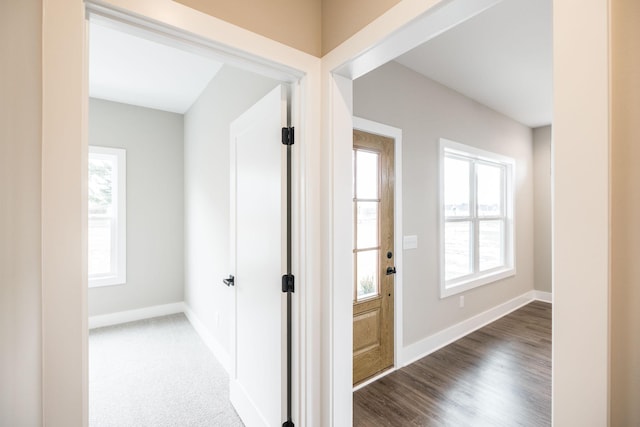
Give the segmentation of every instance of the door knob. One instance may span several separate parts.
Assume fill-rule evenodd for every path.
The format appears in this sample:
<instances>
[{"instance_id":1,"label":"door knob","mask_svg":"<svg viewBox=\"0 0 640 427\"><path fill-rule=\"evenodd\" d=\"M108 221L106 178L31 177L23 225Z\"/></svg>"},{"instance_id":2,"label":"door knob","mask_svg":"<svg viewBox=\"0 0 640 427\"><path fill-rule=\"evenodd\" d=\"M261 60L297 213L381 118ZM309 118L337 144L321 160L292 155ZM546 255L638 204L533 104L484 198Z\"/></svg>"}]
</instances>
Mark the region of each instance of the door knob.
<instances>
[{"instance_id":1,"label":"door knob","mask_svg":"<svg viewBox=\"0 0 640 427\"><path fill-rule=\"evenodd\" d=\"M233 275L229 275L229 277L225 279L223 279L223 283L228 286L234 286L234 277Z\"/></svg>"},{"instance_id":2,"label":"door knob","mask_svg":"<svg viewBox=\"0 0 640 427\"><path fill-rule=\"evenodd\" d=\"M391 267L387 267L386 271L386 275L389 275L396 274L396 269L397 268L389 266Z\"/></svg>"}]
</instances>

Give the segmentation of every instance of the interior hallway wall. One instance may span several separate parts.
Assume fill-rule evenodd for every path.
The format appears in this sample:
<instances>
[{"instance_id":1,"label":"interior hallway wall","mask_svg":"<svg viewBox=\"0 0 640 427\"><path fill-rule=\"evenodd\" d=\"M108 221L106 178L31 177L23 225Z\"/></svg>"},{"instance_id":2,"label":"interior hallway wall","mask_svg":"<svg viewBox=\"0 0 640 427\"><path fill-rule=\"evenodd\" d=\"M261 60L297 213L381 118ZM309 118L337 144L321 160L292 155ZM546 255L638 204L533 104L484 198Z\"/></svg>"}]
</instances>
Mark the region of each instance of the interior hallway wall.
<instances>
[{"instance_id":1,"label":"interior hallway wall","mask_svg":"<svg viewBox=\"0 0 640 427\"><path fill-rule=\"evenodd\" d=\"M404 235L418 235L418 249L404 250L403 311L404 346L410 345L446 328L532 290L534 277L532 135L531 129L421 75L395 62L391 62L354 81L354 115L400 128L403 133L403 221ZM460 309L458 295L441 299L439 285L439 231L438 203L439 137L448 139L514 158L516 162L515 195L516 250L515 255L517 275L460 294L465 296L465 307Z\"/></svg>"},{"instance_id":2,"label":"interior hallway wall","mask_svg":"<svg viewBox=\"0 0 640 427\"><path fill-rule=\"evenodd\" d=\"M127 176L127 284L89 288L88 295L89 316L93 316L184 301L184 208L183 115L93 98L89 102L89 145L122 148L126 149Z\"/></svg>"},{"instance_id":3,"label":"interior hallway wall","mask_svg":"<svg viewBox=\"0 0 640 427\"><path fill-rule=\"evenodd\" d=\"M534 264L534 278L535 290L552 293L552 236L551 217L552 211L551 200L551 152L552 130L551 125L533 129L533 163L534 185Z\"/></svg>"},{"instance_id":4,"label":"interior hallway wall","mask_svg":"<svg viewBox=\"0 0 640 427\"><path fill-rule=\"evenodd\" d=\"M318 57L321 56L321 0L280 0L276 2L272 1L250 0L175 0L178 2L205 13L300 50Z\"/></svg>"},{"instance_id":5,"label":"interior hallway wall","mask_svg":"<svg viewBox=\"0 0 640 427\"><path fill-rule=\"evenodd\" d=\"M233 1L217 0L175 0L181 3L205 13L308 53L317 57L321 57L326 54L390 9L402 0L378 0L374 1L360 0L305 0L301 1L283 0L276 2L269 2L250 0Z\"/></svg>"},{"instance_id":6,"label":"interior hallway wall","mask_svg":"<svg viewBox=\"0 0 640 427\"><path fill-rule=\"evenodd\" d=\"M184 159L185 181L185 302L216 341L222 352L230 353L230 307L232 290L223 285L222 280L230 274L229 241L230 175L229 124L253 104L277 85L276 81L228 66L223 66L198 99L185 115L185 155ZM217 355L223 360L225 355Z\"/></svg>"},{"instance_id":7,"label":"interior hallway wall","mask_svg":"<svg viewBox=\"0 0 640 427\"><path fill-rule=\"evenodd\" d=\"M610 264L611 272L610 331L611 335L610 362L610 426L640 426L640 337L640 264L637 259L640 252L640 159L640 126L638 120L640 116L640 31L640 3L636 0L614 0L610 2L612 23L611 38L611 161L611 243Z\"/></svg>"},{"instance_id":8,"label":"interior hallway wall","mask_svg":"<svg viewBox=\"0 0 640 427\"><path fill-rule=\"evenodd\" d=\"M402 0L378 0L374 1L366 0L322 0L322 55L326 54L373 21Z\"/></svg>"},{"instance_id":9,"label":"interior hallway wall","mask_svg":"<svg viewBox=\"0 0 640 427\"><path fill-rule=\"evenodd\" d=\"M38 426L42 424L42 342L41 229L42 45L42 2L37 0L3 0L0 4L0 68L2 76L0 80L0 426Z\"/></svg>"}]
</instances>

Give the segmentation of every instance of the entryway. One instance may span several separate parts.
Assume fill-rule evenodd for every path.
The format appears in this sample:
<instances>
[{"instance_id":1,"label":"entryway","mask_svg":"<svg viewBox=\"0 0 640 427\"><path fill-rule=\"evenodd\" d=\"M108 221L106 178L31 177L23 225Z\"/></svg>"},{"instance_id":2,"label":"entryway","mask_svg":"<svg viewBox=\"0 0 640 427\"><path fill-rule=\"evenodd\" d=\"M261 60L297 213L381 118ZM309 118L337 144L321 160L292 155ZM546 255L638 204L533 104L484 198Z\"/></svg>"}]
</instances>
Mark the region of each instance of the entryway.
<instances>
[{"instance_id":1,"label":"entryway","mask_svg":"<svg viewBox=\"0 0 640 427\"><path fill-rule=\"evenodd\" d=\"M394 169L394 139L354 129L353 136L354 240L353 259L355 271L353 301L353 383L356 385L394 366L394 299L395 291L394 280L396 272L395 260L394 219L394 196L395 190Z\"/></svg>"}]
</instances>

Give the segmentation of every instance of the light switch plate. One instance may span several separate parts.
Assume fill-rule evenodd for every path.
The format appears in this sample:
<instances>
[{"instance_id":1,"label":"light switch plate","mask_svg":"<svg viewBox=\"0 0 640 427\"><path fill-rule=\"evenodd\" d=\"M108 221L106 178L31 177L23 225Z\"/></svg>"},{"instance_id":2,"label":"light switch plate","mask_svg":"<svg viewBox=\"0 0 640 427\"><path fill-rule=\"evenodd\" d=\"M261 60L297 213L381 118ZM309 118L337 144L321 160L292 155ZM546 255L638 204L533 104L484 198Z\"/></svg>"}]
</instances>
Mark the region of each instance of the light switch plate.
<instances>
[{"instance_id":1,"label":"light switch plate","mask_svg":"<svg viewBox=\"0 0 640 427\"><path fill-rule=\"evenodd\" d=\"M407 235L403 237L403 247L405 250L408 249L416 249L418 246L418 240L417 235Z\"/></svg>"}]
</instances>

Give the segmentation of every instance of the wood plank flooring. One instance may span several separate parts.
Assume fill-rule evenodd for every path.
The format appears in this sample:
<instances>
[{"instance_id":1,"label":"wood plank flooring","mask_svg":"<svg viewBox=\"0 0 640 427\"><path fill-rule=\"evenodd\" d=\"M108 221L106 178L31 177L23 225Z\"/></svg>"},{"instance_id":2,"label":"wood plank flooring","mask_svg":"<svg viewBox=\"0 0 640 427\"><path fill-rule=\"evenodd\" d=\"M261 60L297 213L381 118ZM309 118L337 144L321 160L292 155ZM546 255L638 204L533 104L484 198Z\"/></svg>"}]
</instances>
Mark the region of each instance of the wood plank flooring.
<instances>
[{"instance_id":1,"label":"wood plank flooring","mask_svg":"<svg viewBox=\"0 0 640 427\"><path fill-rule=\"evenodd\" d=\"M511 427L517 426L538 427L551 426L551 304L535 301L434 353L408 366L390 374L354 393L354 427L394 426Z\"/></svg>"}]
</instances>

